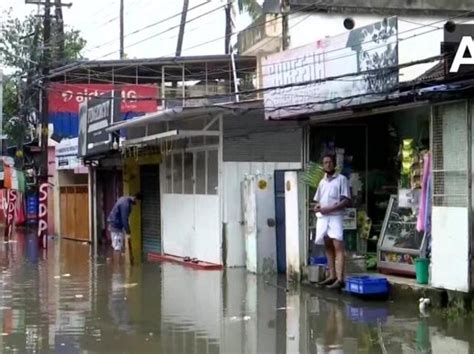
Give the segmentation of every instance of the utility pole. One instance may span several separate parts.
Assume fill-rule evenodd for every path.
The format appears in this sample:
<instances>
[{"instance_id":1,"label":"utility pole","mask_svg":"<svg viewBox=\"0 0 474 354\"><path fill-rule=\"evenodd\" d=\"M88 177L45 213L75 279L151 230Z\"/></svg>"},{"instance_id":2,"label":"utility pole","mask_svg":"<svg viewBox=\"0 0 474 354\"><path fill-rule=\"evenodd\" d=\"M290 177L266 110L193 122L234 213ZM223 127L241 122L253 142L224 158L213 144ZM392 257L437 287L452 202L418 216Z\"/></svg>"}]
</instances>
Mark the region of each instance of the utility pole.
<instances>
[{"instance_id":1,"label":"utility pole","mask_svg":"<svg viewBox=\"0 0 474 354\"><path fill-rule=\"evenodd\" d=\"M57 66L61 66L64 62L65 52L64 53L65 48L64 27L63 15L62 8L61 0L55 0L55 6L56 28L56 34L55 38L58 46L57 55L55 59Z\"/></svg>"},{"instance_id":2,"label":"utility pole","mask_svg":"<svg viewBox=\"0 0 474 354\"><path fill-rule=\"evenodd\" d=\"M289 20L288 16L290 8L289 1L290 0L283 0L282 3L282 51L288 50L290 42L289 33Z\"/></svg>"},{"instance_id":3,"label":"utility pole","mask_svg":"<svg viewBox=\"0 0 474 354\"><path fill-rule=\"evenodd\" d=\"M179 29L178 39L176 51L176 57L182 56L181 55L185 29L187 14L189 6L189 0L183 0L183 6L181 16L180 28Z\"/></svg>"},{"instance_id":4,"label":"utility pole","mask_svg":"<svg viewBox=\"0 0 474 354\"><path fill-rule=\"evenodd\" d=\"M230 54L231 39L233 30L232 6L232 0L227 0L227 4L225 8L225 26L226 24L225 31L225 54Z\"/></svg>"},{"instance_id":5,"label":"utility pole","mask_svg":"<svg viewBox=\"0 0 474 354\"><path fill-rule=\"evenodd\" d=\"M52 25L51 20L51 0L26 0L24 3L44 6L43 29L43 50L40 70L42 75L41 90L41 115L40 124L41 128L40 141L41 150L38 176L39 192L39 211L38 240L40 248L47 249L48 224L47 222L48 202L48 150L49 130L48 126L49 120L49 110L48 93L49 75L52 58L51 57L51 29ZM60 43L64 42L64 33L62 19L62 11L57 10L64 6L70 7L72 4L65 4L57 0L53 0L56 7L56 15L57 19L60 23L59 27L62 33L56 34L55 38L59 38ZM60 44L60 56L64 53L64 45Z\"/></svg>"},{"instance_id":6,"label":"utility pole","mask_svg":"<svg viewBox=\"0 0 474 354\"><path fill-rule=\"evenodd\" d=\"M124 59L125 58L124 45L124 0L120 0L120 59Z\"/></svg>"},{"instance_id":7,"label":"utility pole","mask_svg":"<svg viewBox=\"0 0 474 354\"><path fill-rule=\"evenodd\" d=\"M0 156L3 156L3 72L1 68L0 69Z\"/></svg>"},{"instance_id":8,"label":"utility pole","mask_svg":"<svg viewBox=\"0 0 474 354\"><path fill-rule=\"evenodd\" d=\"M49 81L49 75L51 56L51 16L50 12L51 4L50 0L45 0L44 8L45 10L43 26L43 38L44 44L43 55L43 59L41 63L43 76L41 92L41 151L39 175L40 199L43 203L40 202L40 217L38 228L38 240L41 248L46 249L47 245L48 228L47 225L47 214L46 215L46 224L42 224L42 212L48 213L47 212L47 199L43 200L42 195L44 192L45 185L48 186L48 147L49 131L48 127L49 117L48 87ZM43 207L45 210L41 210Z\"/></svg>"}]
</instances>

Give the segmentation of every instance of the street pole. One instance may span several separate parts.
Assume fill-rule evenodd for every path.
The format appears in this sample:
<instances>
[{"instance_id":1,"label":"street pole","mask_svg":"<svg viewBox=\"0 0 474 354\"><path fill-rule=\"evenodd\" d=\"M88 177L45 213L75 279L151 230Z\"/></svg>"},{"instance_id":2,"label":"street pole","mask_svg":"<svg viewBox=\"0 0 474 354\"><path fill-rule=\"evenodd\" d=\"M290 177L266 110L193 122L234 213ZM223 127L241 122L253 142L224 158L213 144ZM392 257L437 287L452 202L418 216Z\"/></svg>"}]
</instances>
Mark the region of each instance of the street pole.
<instances>
[{"instance_id":1,"label":"street pole","mask_svg":"<svg viewBox=\"0 0 474 354\"><path fill-rule=\"evenodd\" d=\"M51 16L50 12L51 6L51 0L45 0L45 10L43 27L44 47L42 65L42 72L43 78L42 83L41 94L41 151L40 164L39 181L40 207L39 214L38 237L40 248L47 249L47 236L48 231L47 220L47 197L48 175L48 142L49 136L48 121L49 109L48 94L49 74L51 51L50 52L51 42Z\"/></svg>"},{"instance_id":2,"label":"street pole","mask_svg":"<svg viewBox=\"0 0 474 354\"><path fill-rule=\"evenodd\" d=\"M0 156L3 156L3 72L1 68L0 69Z\"/></svg>"},{"instance_id":3,"label":"street pole","mask_svg":"<svg viewBox=\"0 0 474 354\"><path fill-rule=\"evenodd\" d=\"M56 28L56 41L58 46L57 55L55 59L55 66L61 66L64 61L64 46L65 42L64 33L64 24L62 7L61 0L55 0L55 4Z\"/></svg>"},{"instance_id":4,"label":"street pole","mask_svg":"<svg viewBox=\"0 0 474 354\"><path fill-rule=\"evenodd\" d=\"M124 0L120 0L120 59L124 60L123 59L125 58L124 45Z\"/></svg>"}]
</instances>

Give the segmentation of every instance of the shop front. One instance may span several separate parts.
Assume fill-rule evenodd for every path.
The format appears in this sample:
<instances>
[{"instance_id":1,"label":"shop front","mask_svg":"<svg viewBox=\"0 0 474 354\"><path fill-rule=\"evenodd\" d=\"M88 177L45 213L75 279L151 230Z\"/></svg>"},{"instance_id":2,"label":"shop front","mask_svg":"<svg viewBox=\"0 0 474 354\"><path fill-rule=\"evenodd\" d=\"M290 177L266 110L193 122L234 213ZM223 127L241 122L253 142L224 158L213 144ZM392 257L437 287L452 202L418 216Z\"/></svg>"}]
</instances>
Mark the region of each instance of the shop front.
<instances>
[{"instance_id":1,"label":"shop front","mask_svg":"<svg viewBox=\"0 0 474 354\"><path fill-rule=\"evenodd\" d=\"M59 235L65 238L80 241L91 241L89 229L89 218L88 209L83 206L88 205L89 199L89 192L88 188L89 180L88 170L77 157L78 153L78 138L64 139L56 145L55 152L56 159L55 164L57 172L57 184L54 188L57 202L55 204L60 207L55 209L55 218L58 222L59 228Z\"/></svg>"},{"instance_id":2,"label":"shop front","mask_svg":"<svg viewBox=\"0 0 474 354\"><path fill-rule=\"evenodd\" d=\"M328 123L315 123L309 130L309 161L320 162L323 155L328 153L336 156L339 172L348 178L352 196L351 206L346 210L345 225L345 237L347 252L369 258L369 268L378 268L379 272L411 275L415 275L415 258L424 258L429 255L430 234L425 225L425 208L431 209L431 201L427 205L426 180L425 175L430 176L429 156L430 148L430 125L431 109L429 105L419 107ZM309 188L309 202L308 227L310 238L309 256L315 256L320 250L312 246L311 241L314 237L316 220L312 211L313 205L314 188Z\"/></svg>"},{"instance_id":3,"label":"shop front","mask_svg":"<svg viewBox=\"0 0 474 354\"><path fill-rule=\"evenodd\" d=\"M472 227L471 220L473 201L471 181L473 159L472 112L473 102L466 100L438 102L402 109L392 107L392 112L352 117L335 122L324 122L322 116L313 120L310 128L307 148L309 161L318 162L325 153L336 154L339 171L349 179L353 203L346 213L344 235L349 262L360 256L364 263L362 270L376 270L380 273L420 277L420 267L416 266L420 259L430 265L425 270L428 276L427 283L437 288L467 292L472 291ZM315 190L308 188L305 204L307 208L307 259L321 255L323 250L314 246L315 219L312 210L312 200Z\"/></svg>"}]
</instances>

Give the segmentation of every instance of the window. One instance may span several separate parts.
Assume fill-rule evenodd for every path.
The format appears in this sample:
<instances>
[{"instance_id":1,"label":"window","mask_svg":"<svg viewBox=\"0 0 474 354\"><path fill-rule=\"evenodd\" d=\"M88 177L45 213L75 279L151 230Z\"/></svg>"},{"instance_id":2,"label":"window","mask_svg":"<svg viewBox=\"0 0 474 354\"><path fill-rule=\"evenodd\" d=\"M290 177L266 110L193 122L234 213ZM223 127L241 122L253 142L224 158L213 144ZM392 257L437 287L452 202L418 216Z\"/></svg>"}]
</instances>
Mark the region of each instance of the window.
<instances>
[{"instance_id":1,"label":"window","mask_svg":"<svg viewBox=\"0 0 474 354\"><path fill-rule=\"evenodd\" d=\"M207 194L217 194L218 190L218 150L211 150L207 152Z\"/></svg>"},{"instance_id":2,"label":"window","mask_svg":"<svg viewBox=\"0 0 474 354\"><path fill-rule=\"evenodd\" d=\"M172 193L172 168L171 170L172 165L171 160L172 162L172 155L167 155L165 158L165 174L164 172L165 177L164 184L164 188L163 193Z\"/></svg>"},{"instance_id":3,"label":"window","mask_svg":"<svg viewBox=\"0 0 474 354\"><path fill-rule=\"evenodd\" d=\"M189 151L185 152L176 150L165 158L165 193L182 194L198 194L203 195L207 194L214 195L218 194L218 150L214 148L213 150Z\"/></svg>"},{"instance_id":4,"label":"window","mask_svg":"<svg viewBox=\"0 0 474 354\"><path fill-rule=\"evenodd\" d=\"M193 194L194 192L194 162L193 153L184 153L184 194Z\"/></svg>"},{"instance_id":5,"label":"window","mask_svg":"<svg viewBox=\"0 0 474 354\"><path fill-rule=\"evenodd\" d=\"M183 168L182 164L183 160L182 157L182 153L175 153L177 154L173 154L173 165L172 169L173 173L172 172L173 178L173 188L172 193L177 194L182 194L183 192Z\"/></svg>"},{"instance_id":6,"label":"window","mask_svg":"<svg viewBox=\"0 0 474 354\"><path fill-rule=\"evenodd\" d=\"M195 153L196 173L195 178L195 182L196 188L195 193L203 195L206 194L206 161L205 163L206 157L206 152L202 151Z\"/></svg>"}]
</instances>

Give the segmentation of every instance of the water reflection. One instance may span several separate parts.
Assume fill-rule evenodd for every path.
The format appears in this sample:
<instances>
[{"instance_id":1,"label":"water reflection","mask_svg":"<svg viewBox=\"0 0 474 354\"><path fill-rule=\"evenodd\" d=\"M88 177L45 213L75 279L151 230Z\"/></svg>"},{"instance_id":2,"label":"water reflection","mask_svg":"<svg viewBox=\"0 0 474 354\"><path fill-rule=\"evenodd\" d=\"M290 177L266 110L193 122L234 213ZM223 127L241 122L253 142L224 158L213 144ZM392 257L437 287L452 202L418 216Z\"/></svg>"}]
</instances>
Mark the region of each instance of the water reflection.
<instances>
[{"instance_id":1,"label":"water reflection","mask_svg":"<svg viewBox=\"0 0 474 354\"><path fill-rule=\"evenodd\" d=\"M19 233L13 241L0 244L0 322L0 351L23 353L49 352L56 353L101 353L110 352L133 353L403 353L470 353L473 341L471 320L445 321L433 315L428 318L419 318L416 304L398 304L366 302L328 292L284 291L285 279L255 277L240 269L231 269L226 272L212 271L197 271L170 264L159 265L149 264L130 268L116 262L106 253L94 259L89 246L71 241L51 242L48 253L38 250L35 234Z\"/></svg>"}]
</instances>

